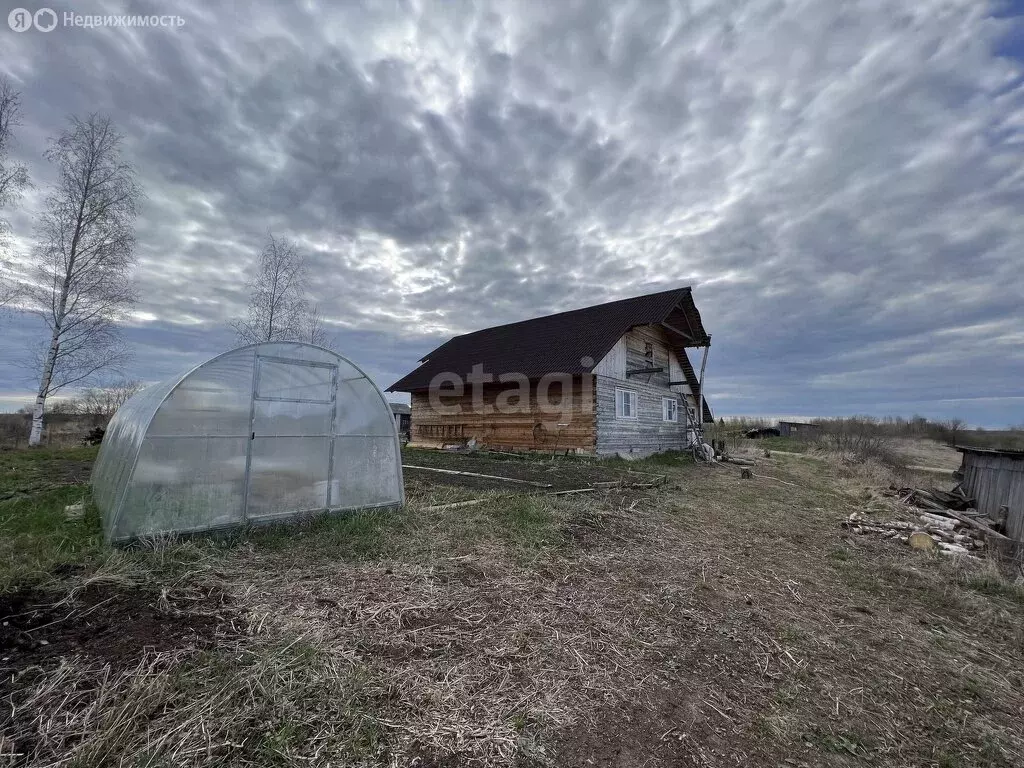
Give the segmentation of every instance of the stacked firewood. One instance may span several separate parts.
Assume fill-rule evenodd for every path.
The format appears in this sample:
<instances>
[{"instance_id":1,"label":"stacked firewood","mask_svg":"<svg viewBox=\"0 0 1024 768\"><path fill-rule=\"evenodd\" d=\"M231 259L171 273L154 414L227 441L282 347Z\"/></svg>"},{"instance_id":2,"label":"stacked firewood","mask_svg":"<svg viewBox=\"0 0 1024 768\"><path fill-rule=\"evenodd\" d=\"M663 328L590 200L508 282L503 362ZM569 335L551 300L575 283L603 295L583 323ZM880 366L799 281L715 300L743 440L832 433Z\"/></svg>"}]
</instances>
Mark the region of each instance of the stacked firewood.
<instances>
[{"instance_id":1,"label":"stacked firewood","mask_svg":"<svg viewBox=\"0 0 1024 768\"><path fill-rule=\"evenodd\" d=\"M910 546L917 549L936 550L945 554L969 556L976 551L984 549L989 538L1007 539L998 529L1002 523L980 515L974 507L975 501L968 497L959 485L949 492L933 489L899 488L893 486L882 495L897 499L899 509L908 520L879 521L866 514L854 512L841 524L853 533L878 535L888 538L905 539Z\"/></svg>"}]
</instances>

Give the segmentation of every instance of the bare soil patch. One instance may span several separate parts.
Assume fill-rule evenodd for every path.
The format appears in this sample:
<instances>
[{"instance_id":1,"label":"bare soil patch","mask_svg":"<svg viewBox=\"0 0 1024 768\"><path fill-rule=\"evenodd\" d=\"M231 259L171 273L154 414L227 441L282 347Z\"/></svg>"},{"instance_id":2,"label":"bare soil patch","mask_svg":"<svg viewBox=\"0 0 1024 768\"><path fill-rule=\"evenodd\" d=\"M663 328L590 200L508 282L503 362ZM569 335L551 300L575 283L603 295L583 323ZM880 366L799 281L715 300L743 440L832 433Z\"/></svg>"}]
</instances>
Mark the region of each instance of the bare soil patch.
<instances>
[{"instance_id":1,"label":"bare soil patch","mask_svg":"<svg viewBox=\"0 0 1024 768\"><path fill-rule=\"evenodd\" d=\"M161 592L150 589L107 584L94 584L75 591L70 595L52 591L28 591L0 595L0 673L6 678L34 665L56 663L61 656L84 655L119 668L133 666L144 651L164 651L209 640L223 618L220 612L225 603L226 595L211 593L188 612L172 605Z\"/></svg>"},{"instance_id":2,"label":"bare soil patch","mask_svg":"<svg viewBox=\"0 0 1024 768\"><path fill-rule=\"evenodd\" d=\"M190 649L212 647L225 618L226 595L216 590L181 597L187 608L173 602L165 590L96 582L66 593L53 590L30 590L0 595L0 699L6 711L0 719L0 752L19 765L47 764L67 745L77 745L79 739L53 726L43 715L71 721L90 716L105 696L111 695L112 681L128 680L154 660ZM48 698L55 681L62 681L67 692L55 698ZM39 711L40 701L46 701L50 712Z\"/></svg>"}]
</instances>

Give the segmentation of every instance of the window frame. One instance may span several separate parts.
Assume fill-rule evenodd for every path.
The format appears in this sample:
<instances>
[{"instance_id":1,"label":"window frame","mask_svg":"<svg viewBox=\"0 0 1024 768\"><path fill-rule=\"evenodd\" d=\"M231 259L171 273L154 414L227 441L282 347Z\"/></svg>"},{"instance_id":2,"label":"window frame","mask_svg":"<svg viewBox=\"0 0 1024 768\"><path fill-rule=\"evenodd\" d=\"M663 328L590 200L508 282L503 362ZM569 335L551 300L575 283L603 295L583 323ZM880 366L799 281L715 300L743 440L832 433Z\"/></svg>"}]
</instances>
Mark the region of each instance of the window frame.
<instances>
[{"instance_id":1,"label":"window frame","mask_svg":"<svg viewBox=\"0 0 1024 768\"><path fill-rule=\"evenodd\" d=\"M679 403L678 398L672 397L662 397L662 418L664 423L679 423ZM672 414L672 418L668 418L668 410L667 405L672 404L671 412Z\"/></svg>"},{"instance_id":2,"label":"window frame","mask_svg":"<svg viewBox=\"0 0 1024 768\"><path fill-rule=\"evenodd\" d=\"M636 421L638 420L639 401L639 394L636 390L619 387L615 387L615 414L617 419ZM630 395L630 415L625 415L623 395Z\"/></svg>"}]
</instances>

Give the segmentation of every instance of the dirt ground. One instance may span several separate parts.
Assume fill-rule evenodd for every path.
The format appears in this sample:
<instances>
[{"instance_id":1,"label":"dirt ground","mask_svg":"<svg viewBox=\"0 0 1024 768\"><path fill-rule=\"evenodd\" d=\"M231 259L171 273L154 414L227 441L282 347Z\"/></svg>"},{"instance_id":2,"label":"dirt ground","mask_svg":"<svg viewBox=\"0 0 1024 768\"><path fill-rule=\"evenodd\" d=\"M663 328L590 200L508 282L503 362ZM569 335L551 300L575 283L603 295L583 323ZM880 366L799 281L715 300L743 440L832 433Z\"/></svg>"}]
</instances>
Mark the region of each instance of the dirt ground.
<instances>
[{"instance_id":1,"label":"dirt ground","mask_svg":"<svg viewBox=\"0 0 1024 768\"><path fill-rule=\"evenodd\" d=\"M410 452L405 461L532 479L551 478L552 485L605 481L633 469L664 474L667 482L652 488L608 488L563 498L497 489L481 505L435 510L427 508L454 495L493 492L407 471L411 504L402 512L351 516L213 542L166 543L97 557L0 596L0 692L10 716L0 720L0 749L17 765L251 765L604 767L669 766L1021 766L1024 761L1024 591L986 561L954 561L912 551L902 543L852 536L838 525L851 511L880 510L884 469L781 456L760 458L750 481L733 465L558 463Z\"/></svg>"},{"instance_id":2,"label":"dirt ground","mask_svg":"<svg viewBox=\"0 0 1024 768\"><path fill-rule=\"evenodd\" d=\"M119 669L133 664L144 650L159 651L179 646L212 635L221 618L217 612L226 596L210 594L203 602L208 610L200 612L194 603L187 612L175 609L161 594L145 589L100 583L86 586L70 594L34 590L0 596L0 674L6 679L28 666L41 665L64 656L80 654L94 658Z\"/></svg>"}]
</instances>

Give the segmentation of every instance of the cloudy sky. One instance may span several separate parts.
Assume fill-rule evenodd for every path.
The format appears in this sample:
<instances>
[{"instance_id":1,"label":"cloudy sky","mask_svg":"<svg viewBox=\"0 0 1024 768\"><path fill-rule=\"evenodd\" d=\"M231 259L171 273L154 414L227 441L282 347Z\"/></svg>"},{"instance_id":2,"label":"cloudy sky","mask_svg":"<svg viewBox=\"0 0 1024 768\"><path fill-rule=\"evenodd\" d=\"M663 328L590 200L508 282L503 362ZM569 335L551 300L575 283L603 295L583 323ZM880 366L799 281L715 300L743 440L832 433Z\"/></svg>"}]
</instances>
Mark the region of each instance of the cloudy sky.
<instances>
[{"instance_id":1,"label":"cloudy sky","mask_svg":"<svg viewBox=\"0 0 1024 768\"><path fill-rule=\"evenodd\" d=\"M761 0L436 2L263 3L243 12L215 3L49 4L57 13L177 13L185 25L168 28L70 28L14 33L2 22L16 3L0 2L0 68L23 93L24 118L14 155L29 165L35 187L16 211L5 211L22 255L31 247L34 217L53 175L41 155L68 115L100 110L115 119L148 197L138 228L138 277L143 299L125 332L136 351L130 373L145 380L166 377L231 346L228 322L245 311L245 281L267 229L294 238L311 257L318 299L341 350L387 386L452 333L680 285L690 285L714 341L708 365L708 394L718 414L921 414L998 427L1024 421L1024 9L972 0ZM14 409L29 399L32 375L12 363L43 332L36 320L19 314L0 327L0 409Z\"/></svg>"}]
</instances>

